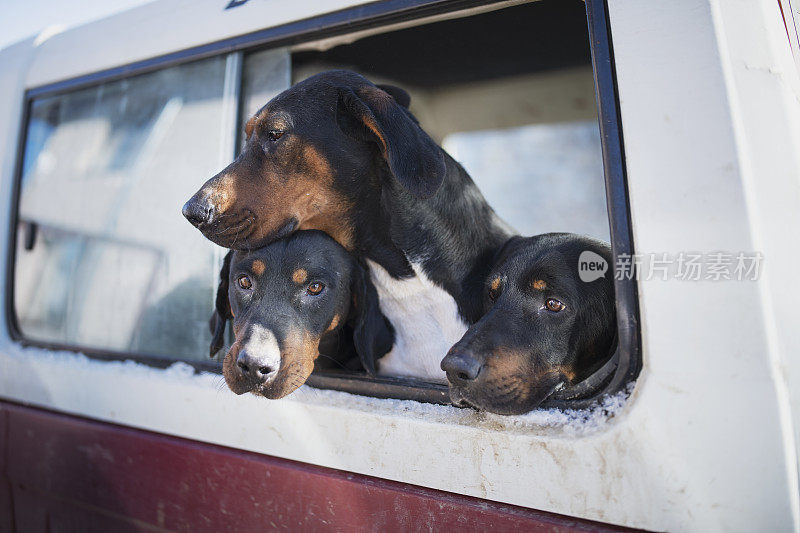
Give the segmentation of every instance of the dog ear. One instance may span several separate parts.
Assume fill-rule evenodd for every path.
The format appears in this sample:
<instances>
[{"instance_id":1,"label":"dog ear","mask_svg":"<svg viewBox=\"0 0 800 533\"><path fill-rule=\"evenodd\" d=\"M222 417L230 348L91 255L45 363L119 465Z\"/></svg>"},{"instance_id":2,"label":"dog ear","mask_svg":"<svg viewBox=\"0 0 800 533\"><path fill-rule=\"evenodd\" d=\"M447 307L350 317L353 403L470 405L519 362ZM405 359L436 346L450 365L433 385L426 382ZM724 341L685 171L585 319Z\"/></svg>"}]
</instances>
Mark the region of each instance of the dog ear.
<instances>
[{"instance_id":1,"label":"dog ear","mask_svg":"<svg viewBox=\"0 0 800 533\"><path fill-rule=\"evenodd\" d=\"M374 86L363 86L355 91L349 87L340 90L337 114L337 120L343 131L356 138L377 144L392 173L401 185L418 199L426 199L434 195L442 183L446 170L443 152L426 133L421 129L412 116L399 102L398 97L406 101L411 101L405 91L394 95Z\"/></svg>"},{"instance_id":2,"label":"dog ear","mask_svg":"<svg viewBox=\"0 0 800 533\"><path fill-rule=\"evenodd\" d=\"M233 251L229 251L224 258L222 267L219 274L220 278L215 301L215 309L209 321L209 325L212 336L210 347L209 357L213 358L218 351L224 346L224 335L227 322L233 316L228 296L230 265Z\"/></svg>"},{"instance_id":3,"label":"dog ear","mask_svg":"<svg viewBox=\"0 0 800 533\"><path fill-rule=\"evenodd\" d=\"M392 96L396 102L400 105L405 108L409 108L411 99L410 95L403 89L392 85L384 84L377 84L376 86L380 89Z\"/></svg>"},{"instance_id":4,"label":"dog ear","mask_svg":"<svg viewBox=\"0 0 800 533\"><path fill-rule=\"evenodd\" d=\"M354 344L362 365L369 375L376 375L376 361L391 350L394 343L394 328L380 311L377 292L369 277L369 273L360 266L356 266L351 284L351 295L352 301L350 314L352 322Z\"/></svg>"}]
</instances>

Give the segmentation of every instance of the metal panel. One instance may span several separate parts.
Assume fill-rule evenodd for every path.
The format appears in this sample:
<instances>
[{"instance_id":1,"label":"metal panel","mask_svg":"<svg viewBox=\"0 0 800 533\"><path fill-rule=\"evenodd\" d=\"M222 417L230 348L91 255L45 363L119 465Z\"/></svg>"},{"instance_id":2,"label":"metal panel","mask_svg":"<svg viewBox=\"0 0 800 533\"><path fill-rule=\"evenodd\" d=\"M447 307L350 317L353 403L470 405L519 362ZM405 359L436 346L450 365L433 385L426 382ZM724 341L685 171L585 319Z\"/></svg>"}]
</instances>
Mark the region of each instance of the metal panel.
<instances>
[{"instance_id":1,"label":"metal panel","mask_svg":"<svg viewBox=\"0 0 800 533\"><path fill-rule=\"evenodd\" d=\"M14 485L17 527L18 531L75 530L87 531L130 530L154 527L170 530L225 531L271 530L446 531L623 531L623 528L500 504L457 495L215 446L0 402L9 417L9 479Z\"/></svg>"}]
</instances>

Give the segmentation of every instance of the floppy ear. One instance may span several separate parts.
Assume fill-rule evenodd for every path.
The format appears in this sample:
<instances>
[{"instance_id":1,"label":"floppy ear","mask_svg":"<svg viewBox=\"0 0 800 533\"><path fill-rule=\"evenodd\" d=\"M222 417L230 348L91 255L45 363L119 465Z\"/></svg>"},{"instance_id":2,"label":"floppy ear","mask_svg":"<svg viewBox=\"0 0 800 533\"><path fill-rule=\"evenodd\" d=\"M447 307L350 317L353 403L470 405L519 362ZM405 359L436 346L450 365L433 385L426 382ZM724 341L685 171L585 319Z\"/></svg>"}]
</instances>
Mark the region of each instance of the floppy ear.
<instances>
[{"instance_id":1,"label":"floppy ear","mask_svg":"<svg viewBox=\"0 0 800 533\"><path fill-rule=\"evenodd\" d=\"M405 108L409 108L411 99L410 95L404 90L402 88L391 85L385 84L376 84L377 87L392 96L396 102L400 105Z\"/></svg>"},{"instance_id":2,"label":"floppy ear","mask_svg":"<svg viewBox=\"0 0 800 533\"><path fill-rule=\"evenodd\" d=\"M368 271L357 265L354 271L353 279L351 283L351 295L352 301L351 314L354 332L353 337L355 347L362 365L370 376L376 374L376 360L390 351L394 343L394 330L392 326L380 311L377 292L369 277Z\"/></svg>"},{"instance_id":3,"label":"floppy ear","mask_svg":"<svg viewBox=\"0 0 800 533\"><path fill-rule=\"evenodd\" d=\"M337 113L337 120L343 131L356 138L377 144L392 173L401 185L417 198L425 199L434 195L442 183L446 170L442 151L420 127L398 99L411 101L406 92L396 88L391 89L396 94L391 94L375 86L364 86L354 91L351 87L340 89Z\"/></svg>"},{"instance_id":4,"label":"floppy ear","mask_svg":"<svg viewBox=\"0 0 800 533\"><path fill-rule=\"evenodd\" d=\"M215 309L209 321L209 325L212 335L210 346L209 358L213 358L218 351L224 346L224 335L227 322L233 316L228 297L229 279L230 265L233 251L229 251L224 258L222 267L220 273L220 279L216 294L215 305Z\"/></svg>"}]
</instances>

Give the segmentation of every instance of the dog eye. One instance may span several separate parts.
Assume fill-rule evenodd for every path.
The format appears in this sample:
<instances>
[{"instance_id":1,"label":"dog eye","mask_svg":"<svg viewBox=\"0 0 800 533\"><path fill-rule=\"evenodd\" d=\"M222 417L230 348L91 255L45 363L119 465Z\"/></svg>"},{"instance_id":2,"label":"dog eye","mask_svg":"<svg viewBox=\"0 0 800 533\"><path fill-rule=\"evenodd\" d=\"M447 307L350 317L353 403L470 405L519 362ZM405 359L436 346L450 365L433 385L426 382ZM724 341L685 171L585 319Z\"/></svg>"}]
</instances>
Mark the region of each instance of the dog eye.
<instances>
[{"instance_id":1,"label":"dog eye","mask_svg":"<svg viewBox=\"0 0 800 533\"><path fill-rule=\"evenodd\" d=\"M324 283L316 282L311 282L307 287L307 293L310 295L316 295L320 294L325 287Z\"/></svg>"},{"instance_id":2,"label":"dog eye","mask_svg":"<svg viewBox=\"0 0 800 533\"><path fill-rule=\"evenodd\" d=\"M553 312L557 312L562 311L566 307L563 303L556 299L551 298L547 300L546 305L547 309Z\"/></svg>"},{"instance_id":3,"label":"dog eye","mask_svg":"<svg viewBox=\"0 0 800 533\"><path fill-rule=\"evenodd\" d=\"M268 135L269 140L274 142L281 138L284 134L284 130L270 130L267 135Z\"/></svg>"},{"instance_id":4,"label":"dog eye","mask_svg":"<svg viewBox=\"0 0 800 533\"><path fill-rule=\"evenodd\" d=\"M242 275L238 277L237 282L239 286L243 289L248 290L252 288L252 282L249 277L245 275Z\"/></svg>"}]
</instances>

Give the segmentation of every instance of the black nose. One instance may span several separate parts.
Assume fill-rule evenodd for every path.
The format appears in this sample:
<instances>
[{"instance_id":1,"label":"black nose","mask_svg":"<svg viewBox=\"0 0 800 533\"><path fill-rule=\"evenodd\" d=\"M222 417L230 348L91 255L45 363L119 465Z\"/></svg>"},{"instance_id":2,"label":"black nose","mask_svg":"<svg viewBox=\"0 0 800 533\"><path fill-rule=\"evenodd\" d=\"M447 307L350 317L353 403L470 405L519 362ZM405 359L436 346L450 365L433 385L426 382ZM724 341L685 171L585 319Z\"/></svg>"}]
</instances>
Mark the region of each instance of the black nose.
<instances>
[{"instance_id":1,"label":"black nose","mask_svg":"<svg viewBox=\"0 0 800 533\"><path fill-rule=\"evenodd\" d=\"M443 359L440 366L447 374L448 380L467 381L471 381L477 378L482 368L482 363L472 356L462 351L452 351Z\"/></svg>"},{"instance_id":2,"label":"black nose","mask_svg":"<svg viewBox=\"0 0 800 533\"><path fill-rule=\"evenodd\" d=\"M237 357L237 365L245 377L256 383L264 383L277 369L273 368L267 360L251 354L245 350L241 350Z\"/></svg>"},{"instance_id":3,"label":"black nose","mask_svg":"<svg viewBox=\"0 0 800 533\"><path fill-rule=\"evenodd\" d=\"M182 209L183 216L193 225L198 228L204 225L210 224L213 220L215 213L215 207L206 196L201 196L198 194L185 203Z\"/></svg>"}]
</instances>

